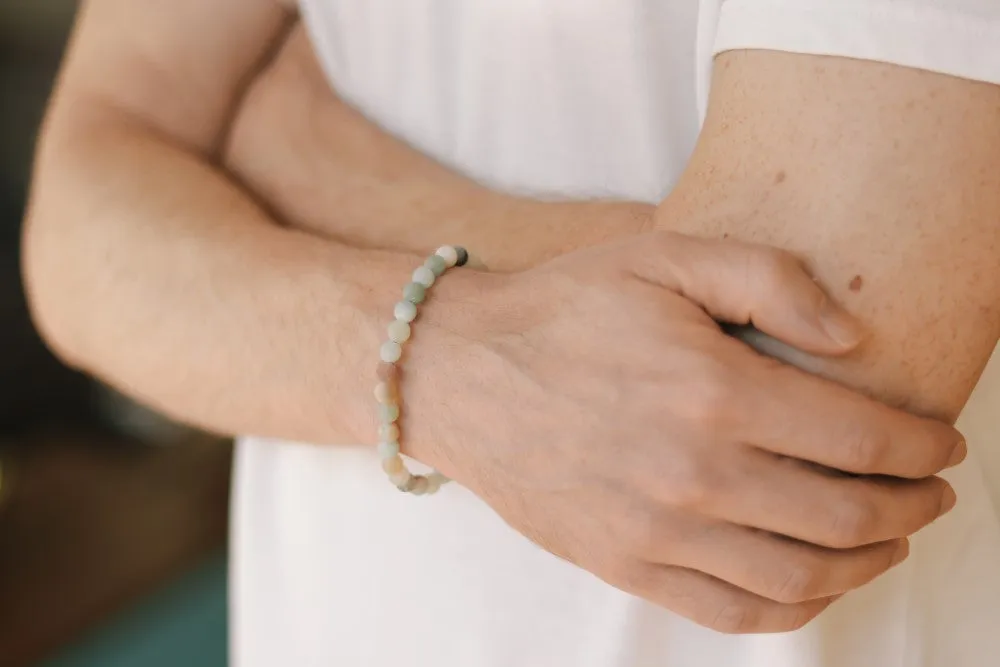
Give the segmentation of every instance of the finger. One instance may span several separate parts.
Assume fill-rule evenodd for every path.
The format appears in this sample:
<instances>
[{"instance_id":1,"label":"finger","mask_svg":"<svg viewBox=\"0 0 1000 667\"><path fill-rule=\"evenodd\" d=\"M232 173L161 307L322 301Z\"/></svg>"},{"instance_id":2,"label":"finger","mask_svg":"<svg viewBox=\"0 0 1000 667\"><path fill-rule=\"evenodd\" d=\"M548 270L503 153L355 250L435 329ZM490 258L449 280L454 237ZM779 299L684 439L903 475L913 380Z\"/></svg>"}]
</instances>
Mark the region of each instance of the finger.
<instances>
[{"instance_id":1,"label":"finger","mask_svg":"<svg viewBox=\"0 0 1000 667\"><path fill-rule=\"evenodd\" d=\"M952 508L954 504L954 492L948 483L936 477L919 480L903 480L881 477L847 477L792 459L782 458L749 448L733 456L735 463L728 479L718 481L716 493L703 494L701 513L718 519L775 533L813 544L836 549L848 549L910 536Z\"/></svg>"},{"instance_id":2,"label":"finger","mask_svg":"<svg viewBox=\"0 0 1000 667\"><path fill-rule=\"evenodd\" d=\"M784 603L795 603L831 597L863 586L904 560L909 552L907 539L895 540L844 550L835 550L781 537L777 535L725 522L702 523L683 534L685 539L664 542L664 557L669 559L666 563L698 570L765 598Z\"/></svg>"},{"instance_id":3,"label":"finger","mask_svg":"<svg viewBox=\"0 0 1000 667\"><path fill-rule=\"evenodd\" d=\"M856 346L864 336L861 325L828 297L807 272L803 264L790 254L767 246L730 241L702 239L679 234L661 232L653 235L655 242L644 239L643 251L635 258L634 269L640 277L678 292L697 303L716 319L735 324L750 324L772 336L802 350L823 355L843 354Z\"/></svg>"},{"instance_id":4,"label":"finger","mask_svg":"<svg viewBox=\"0 0 1000 667\"><path fill-rule=\"evenodd\" d=\"M756 446L774 453L810 461L845 472L860 474L878 474L915 479L933 475L962 461L967 453L964 437L948 424L897 410L829 381L788 366L779 365L760 359L750 371L752 390L743 392L732 408L741 410L741 436Z\"/></svg>"},{"instance_id":5,"label":"finger","mask_svg":"<svg viewBox=\"0 0 1000 667\"><path fill-rule=\"evenodd\" d=\"M635 566L623 582L611 582L627 591L660 605L701 625L723 633L762 633L785 632L800 628L815 617L832 603L831 598L790 604L769 600L700 572L680 567L643 563Z\"/></svg>"}]
</instances>

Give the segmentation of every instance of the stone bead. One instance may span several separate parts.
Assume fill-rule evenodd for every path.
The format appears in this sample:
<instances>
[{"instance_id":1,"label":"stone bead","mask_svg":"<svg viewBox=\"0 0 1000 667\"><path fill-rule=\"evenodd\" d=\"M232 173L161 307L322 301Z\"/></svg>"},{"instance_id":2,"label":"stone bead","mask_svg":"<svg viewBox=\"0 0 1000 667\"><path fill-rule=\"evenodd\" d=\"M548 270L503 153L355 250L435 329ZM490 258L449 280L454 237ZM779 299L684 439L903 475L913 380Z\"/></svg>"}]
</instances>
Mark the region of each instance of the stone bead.
<instances>
[{"instance_id":1,"label":"stone bead","mask_svg":"<svg viewBox=\"0 0 1000 667\"><path fill-rule=\"evenodd\" d=\"M376 374L379 379L383 381L397 380L399 376L399 367L393 363L387 362L382 362L377 365Z\"/></svg>"},{"instance_id":2,"label":"stone bead","mask_svg":"<svg viewBox=\"0 0 1000 667\"><path fill-rule=\"evenodd\" d=\"M383 381L377 383L374 392L375 398L380 403L396 403L398 396L398 388L394 379Z\"/></svg>"},{"instance_id":3,"label":"stone bead","mask_svg":"<svg viewBox=\"0 0 1000 667\"><path fill-rule=\"evenodd\" d=\"M400 447L398 442L394 441L383 441L378 444L377 449L379 457L384 460L394 458L399 458Z\"/></svg>"},{"instance_id":4,"label":"stone bead","mask_svg":"<svg viewBox=\"0 0 1000 667\"><path fill-rule=\"evenodd\" d=\"M455 247L456 255L456 259L455 266L459 267L463 266L467 263L469 259L469 255L466 249L461 247Z\"/></svg>"},{"instance_id":5,"label":"stone bead","mask_svg":"<svg viewBox=\"0 0 1000 667\"><path fill-rule=\"evenodd\" d=\"M409 301L404 300L397 303L394 308L394 319L408 323L413 321L417 314L417 309L415 304Z\"/></svg>"},{"instance_id":6,"label":"stone bead","mask_svg":"<svg viewBox=\"0 0 1000 667\"><path fill-rule=\"evenodd\" d=\"M381 423L393 423L399 418L399 406L393 403L379 404L379 419Z\"/></svg>"},{"instance_id":7,"label":"stone bead","mask_svg":"<svg viewBox=\"0 0 1000 667\"><path fill-rule=\"evenodd\" d=\"M452 267L456 265L458 258L458 254L456 248L452 246L442 246L434 253L443 259L447 267Z\"/></svg>"},{"instance_id":8,"label":"stone bead","mask_svg":"<svg viewBox=\"0 0 1000 667\"><path fill-rule=\"evenodd\" d=\"M424 495L428 490L429 486L427 477L421 476L414 476L412 483L410 485L409 491L415 495Z\"/></svg>"},{"instance_id":9,"label":"stone bead","mask_svg":"<svg viewBox=\"0 0 1000 667\"><path fill-rule=\"evenodd\" d=\"M398 342L390 340L383 343L380 349L380 357L383 362L394 363L400 359L402 352L401 347Z\"/></svg>"},{"instance_id":10,"label":"stone bead","mask_svg":"<svg viewBox=\"0 0 1000 667\"><path fill-rule=\"evenodd\" d=\"M387 326L387 330L388 336L392 342L402 343L409 339L411 332L410 326L407 322L400 320L395 320Z\"/></svg>"},{"instance_id":11,"label":"stone bead","mask_svg":"<svg viewBox=\"0 0 1000 667\"><path fill-rule=\"evenodd\" d=\"M427 288L431 287L435 281L436 276L431 269L425 266L421 266L414 270L412 277L412 281L415 283L420 284Z\"/></svg>"},{"instance_id":12,"label":"stone bead","mask_svg":"<svg viewBox=\"0 0 1000 667\"><path fill-rule=\"evenodd\" d=\"M398 489L403 492L412 492L417 481L418 477L411 475L404 483L396 485Z\"/></svg>"},{"instance_id":13,"label":"stone bead","mask_svg":"<svg viewBox=\"0 0 1000 667\"><path fill-rule=\"evenodd\" d=\"M403 293L404 299L412 303L417 304L422 303L426 295L426 289L422 284L411 282L404 287Z\"/></svg>"},{"instance_id":14,"label":"stone bead","mask_svg":"<svg viewBox=\"0 0 1000 667\"><path fill-rule=\"evenodd\" d=\"M432 270L435 276L441 276L446 271L448 267L444 259L440 255L434 254L429 257L424 263L424 266Z\"/></svg>"},{"instance_id":15,"label":"stone bead","mask_svg":"<svg viewBox=\"0 0 1000 667\"><path fill-rule=\"evenodd\" d=\"M398 440L400 433L398 426L394 423L390 422L380 424L378 431L379 439L385 441L394 441Z\"/></svg>"},{"instance_id":16,"label":"stone bead","mask_svg":"<svg viewBox=\"0 0 1000 667\"><path fill-rule=\"evenodd\" d=\"M390 476L406 471L405 466L401 457L397 453L397 455L389 457L383 459L381 463L382 469Z\"/></svg>"},{"instance_id":17,"label":"stone bead","mask_svg":"<svg viewBox=\"0 0 1000 667\"><path fill-rule=\"evenodd\" d=\"M428 485L427 494L432 494L437 492L440 488L442 486L450 480L440 473L436 471L428 475L427 474Z\"/></svg>"},{"instance_id":18,"label":"stone bead","mask_svg":"<svg viewBox=\"0 0 1000 667\"><path fill-rule=\"evenodd\" d=\"M389 481L399 488L405 491L413 479L411 474L407 470L403 469L402 471L389 474Z\"/></svg>"}]
</instances>

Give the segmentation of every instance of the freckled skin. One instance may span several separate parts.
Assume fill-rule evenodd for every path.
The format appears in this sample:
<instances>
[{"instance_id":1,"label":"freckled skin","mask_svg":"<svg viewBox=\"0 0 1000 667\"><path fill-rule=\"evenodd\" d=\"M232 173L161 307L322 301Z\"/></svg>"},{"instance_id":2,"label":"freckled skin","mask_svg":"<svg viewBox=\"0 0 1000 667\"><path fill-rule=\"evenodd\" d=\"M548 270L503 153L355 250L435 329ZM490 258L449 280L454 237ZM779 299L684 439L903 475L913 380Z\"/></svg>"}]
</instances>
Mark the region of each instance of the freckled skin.
<instances>
[{"instance_id":1,"label":"freckled skin","mask_svg":"<svg viewBox=\"0 0 1000 667\"><path fill-rule=\"evenodd\" d=\"M660 209L661 224L681 232L775 245L798 255L831 296L860 317L870 333L859 349L839 360L811 358L768 343L762 335L739 337L766 352L922 414L955 419L969 396L1000 336L1000 112L1000 87L885 64L832 58L816 60L760 51L732 51L718 57L712 99L701 138L684 177Z\"/></svg>"}]
</instances>

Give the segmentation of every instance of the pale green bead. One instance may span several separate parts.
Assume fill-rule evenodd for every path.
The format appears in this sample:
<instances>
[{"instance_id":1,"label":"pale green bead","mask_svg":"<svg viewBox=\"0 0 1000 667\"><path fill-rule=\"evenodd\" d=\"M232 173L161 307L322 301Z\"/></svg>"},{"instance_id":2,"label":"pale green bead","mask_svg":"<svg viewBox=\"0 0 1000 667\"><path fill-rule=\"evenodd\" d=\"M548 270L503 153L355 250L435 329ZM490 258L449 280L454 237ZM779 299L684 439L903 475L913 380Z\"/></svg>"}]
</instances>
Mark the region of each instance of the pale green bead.
<instances>
[{"instance_id":1,"label":"pale green bead","mask_svg":"<svg viewBox=\"0 0 1000 667\"><path fill-rule=\"evenodd\" d=\"M441 276L448 268L444 258L436 254L431 256L423 264L433 272L435 276Z\"/></svg>"},{"instance_id":2,"label":"pale green bead","mask_svg":"<svg viewBox=\"0 0 1000 667\"><path fill-rule=\"evenodd\" d=\"M377 448L378 454L381 459L389 459L399 455L400 447L398 442L394 441L383 441L378 444Z\"/></svg>"},{"instance_id":3,"label":"pale green bead","mask_svg":"<svg viewBox=\"0 0 1000 667\"><path fill-rule=\"evenodd\" d=\"M409 324L402 320L395 320L387 326L387 332L390 340L400 344L408 340L411 334L411 329Z\"/></svg>"},{"instance_id":4,"label":"pale green bead","mask_svg":"<svg viewBox=\"0 0 1000 667\"><path fill-rule=\"evenodd\" d=\"M432 286L436 277L432 270L425 266L420 266L412 273L412 281L425 287L428 288Z\"/></svg>"},{"instance_id":5,"label":"pale green bead","mask_svg":"<svg viewBox=\"0 0 1000 667\"><path fill-rule=\"evenodd\" d=\"M404 300L397 303L394 309L394 316L396 320L400 320L408 323L413 321L417 314L417 308L415 304L409 301Z\"/></svg>"},{"instance_id":6,"label":"pale green bead","mask_svg":"<svg viewBox=\"0 0 1000 667\"><path fill-rule=\"evenodd\" d=\"M399 418L399 406L395 404L389 403L387 404L379 404L379 420L383 423L393 423Z\"/></svg>"},{"instance_id":7,"label":"pale green bead","mask_svg":"<svg viewBox=\"0 0 1000 667\"><path fill-rule=\"evenodd\" d=\"M400 434L398 426L394 423L383 423L379 425L378 432L380 440L387 441L394 441L398 440Z\"/></svg>"},{"instance_id":8,"label":"pale green bead","mask_svg":"<svg viewBox=\"0 0 1000 667\"><path fill-rule=\"evenodd\" d=\"M394 363L400 359L402 352L401 347L398 342L390 340L383 343L380 349L380 357L383 362Z\"/></svg>"},{"instance_id":9,"label":"pale green bead","mask_svg":"<svg viewBox=\"0 0 1000 667\"><path fill-rule=\"evenodd\" d=\"M404 299L412 303L417 304L423 302L426 294L426 288L419 283L411 282L404 287L403 293Z\"/></svg>"}]
</instances>

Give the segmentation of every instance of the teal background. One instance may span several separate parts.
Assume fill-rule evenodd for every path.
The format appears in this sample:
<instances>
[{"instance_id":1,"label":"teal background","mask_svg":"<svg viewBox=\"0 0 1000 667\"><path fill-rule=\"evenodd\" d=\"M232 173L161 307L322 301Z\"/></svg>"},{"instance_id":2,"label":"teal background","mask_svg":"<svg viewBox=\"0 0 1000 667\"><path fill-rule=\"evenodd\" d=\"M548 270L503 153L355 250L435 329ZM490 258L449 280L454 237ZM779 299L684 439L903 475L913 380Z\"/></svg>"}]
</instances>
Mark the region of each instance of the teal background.
<instances>
[{"instance_id":1,"label":"teal background","mask_svg":"<svg viewBox=\"0 0 1000 667\"><path fill-rule=\"evenodd\" d=\"M219 557L172 582L162 590L123 612L60 655L44 663L42 667L189 667L225 667L227 663L227 579L225 558Z\"/></svg>"}]
</instances>

